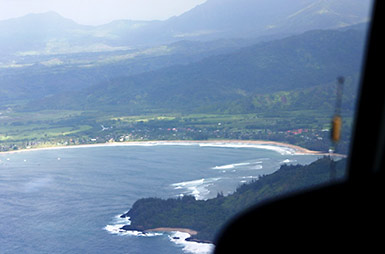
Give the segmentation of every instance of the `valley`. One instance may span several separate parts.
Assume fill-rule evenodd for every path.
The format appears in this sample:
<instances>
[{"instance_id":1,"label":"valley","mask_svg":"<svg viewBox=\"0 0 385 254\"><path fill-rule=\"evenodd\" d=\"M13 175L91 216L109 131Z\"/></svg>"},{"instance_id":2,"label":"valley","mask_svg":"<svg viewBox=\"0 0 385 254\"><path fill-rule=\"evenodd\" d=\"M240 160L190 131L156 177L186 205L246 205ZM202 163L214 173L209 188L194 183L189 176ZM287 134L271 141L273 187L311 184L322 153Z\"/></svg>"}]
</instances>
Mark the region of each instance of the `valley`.
<instances>
[{"instance_id":1,"label":"valley","mask_svg":"<svg viewBox=\"0 0 385 254\"><path fill-rule=\"evenodd\" d=\"M338 12L344 1L330 3L326 1L296 1L287 9L278 13L276 17L250 16L249 10L243 9L229 20L223 20L223 14L236 5L259 7L255 10L273 11L265 1L257 2L244 0L240 2L228 1L213 16L205 18L205 24L192 22L203 17L208 10L219 5L215 0L211 0L182 15L162 22L154 21L149 22L122 20L99 26L80 25L53 12L35 14L0 22L2 34L0 61L0 147L2 151L51 146L146 140L202 140L225 139L281 141L320 151L328 151L330 147L329 136L330 120L335 108L336 78L341 75L345 77L342 111L344 128L343 138L338 148L340 153L347 153L354 112L367 26L365 12L358 3L352 4L347 13L336 18L333 13ZM239 20L242 15L251 22L240 30ZM23 36L30 36L28 45L19 43ZM32 33L27 28L33 26L41 27L41 31ZM310 28L302 22L311 18L315 22ZM153 38L147 43L143 43L149 35ZM11 44L16 37L19 42Z\"/></svg>"}]
</instances>

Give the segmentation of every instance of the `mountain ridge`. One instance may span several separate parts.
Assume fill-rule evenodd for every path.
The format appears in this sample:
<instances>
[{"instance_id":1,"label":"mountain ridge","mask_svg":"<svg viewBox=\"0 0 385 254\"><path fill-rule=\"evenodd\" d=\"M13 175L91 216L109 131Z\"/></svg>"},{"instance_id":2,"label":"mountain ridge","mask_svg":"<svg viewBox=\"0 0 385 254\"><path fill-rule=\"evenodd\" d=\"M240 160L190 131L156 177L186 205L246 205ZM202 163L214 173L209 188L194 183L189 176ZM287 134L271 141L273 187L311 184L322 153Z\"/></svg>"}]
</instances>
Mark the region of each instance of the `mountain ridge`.
<instances>
[{"instance_id":1,"label":"mountain ridge","mask_svg":"<svg viewBox=\"0 0 385 254\"><path fill-rule=\"evenodd\" d=\"M98 43L113 47L121 46L130 47L143 47L175 42L182 39L197 40L210 40L226 38L246 38L282 34L294 34L316 29L329 29L352 25L368 20L370 0L291 0L277 0L273 6L269 0L228 0L224 1L210 0L182 14L163 21L155 21L151 22L143 21L120 20L99 26L92 26L80 25L53 12L38 14L32 14L10 20L0 21L0 52L9 56L22 52L33 51L40 53L53 45L59 48L63 45L74 46L83 46L85 51L93 44Z\"/></svg>"},{"instance_id":2,"label":"mountain ridge","mask_svg":"<svg viewBox=\"0 0 385 254\"><path fill-rule=\"evenodd\" d=\"M363 31L351 29L346 31L328 30L318 30L270 42L264 42L245 48L241 49L234 53L209 57L198 62L185 65L173 66L162 69L128 77L122 77L90 87L77 94L59 96L45 99L39 103L34 102L34 107L38 105L56 108L76 107L84 109L97 109L105 106L112 107L122 107L130 112L150 109L179 110L195 110L203 105L209 106L226 102L232 102L260 94L268 94L277 92L304 89L332 82L340 75L349 76L359 74L363 52L365 36Z\"/></svg>"}]
</instances>

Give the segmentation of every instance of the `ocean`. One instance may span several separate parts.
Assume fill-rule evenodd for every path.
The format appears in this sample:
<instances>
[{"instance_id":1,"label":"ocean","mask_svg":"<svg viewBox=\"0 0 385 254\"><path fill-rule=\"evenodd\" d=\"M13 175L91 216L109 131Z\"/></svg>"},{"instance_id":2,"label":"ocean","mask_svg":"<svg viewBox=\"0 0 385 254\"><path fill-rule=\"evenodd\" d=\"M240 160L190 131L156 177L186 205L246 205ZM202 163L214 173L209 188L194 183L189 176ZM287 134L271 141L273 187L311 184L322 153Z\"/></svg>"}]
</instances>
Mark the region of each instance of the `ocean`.
<instances>
[{"instance_id":1,"label":"ocean","mask_svg":"<svg viewBox=\"0 0 385 254\"><path fill-rule=\"evenodd\" d=\"M0 253L27 253L31 254L54 253L72 254L87 253L107 253L111 254L136 253L144 254L149 253L163 254L170 253L209 253L214 249L214 245L194 243L184 241L189 235L181 232L159 233L145 235L120 232L118 228L128 222L118 216L127 212L135 201L140 198L153 197L168 198L186 195L193 195L198 199L214 198L218 192L231 193L241 184L256 179L261 175L273 173L284 163L306 164L318 159L318 155L297 155L289 148L270 146L254 146L248 145L180 143L176 144L154 144L42 150L0 154Z\"/></svg>"}]
</instances>

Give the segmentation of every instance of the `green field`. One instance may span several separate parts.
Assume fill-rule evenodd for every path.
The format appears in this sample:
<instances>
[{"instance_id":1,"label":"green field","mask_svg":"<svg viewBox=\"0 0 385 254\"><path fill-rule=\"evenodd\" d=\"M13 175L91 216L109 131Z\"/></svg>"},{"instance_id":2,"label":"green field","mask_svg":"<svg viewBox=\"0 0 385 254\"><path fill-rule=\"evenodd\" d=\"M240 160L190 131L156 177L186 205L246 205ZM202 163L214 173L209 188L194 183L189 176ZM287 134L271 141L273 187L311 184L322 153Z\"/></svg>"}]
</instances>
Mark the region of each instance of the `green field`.
<instances>
[{"instance_id":1,"label":"green field","mask_svg":"<svg viewBox=\"0 0 385 254\"><path fill-rule=\"evenodd\" d=\"M260 139L285 142L303 146L310 149L327 151L330 147L329 133L331 113L312 110L269 112L250 114L183 114L179 113L169 114L125 115L121 113L111 113L88 111L49 110L45 111L24 113L6 112L1 112L0 125L0 146L3 151L32 147L80 144L129 141L140 140L196 140L219 139L234 139L253 140ZM341 146L342 152L346 152L348 147L352 117L344 116L344 126L343 141Z\"/></svg>"}]
</instances>

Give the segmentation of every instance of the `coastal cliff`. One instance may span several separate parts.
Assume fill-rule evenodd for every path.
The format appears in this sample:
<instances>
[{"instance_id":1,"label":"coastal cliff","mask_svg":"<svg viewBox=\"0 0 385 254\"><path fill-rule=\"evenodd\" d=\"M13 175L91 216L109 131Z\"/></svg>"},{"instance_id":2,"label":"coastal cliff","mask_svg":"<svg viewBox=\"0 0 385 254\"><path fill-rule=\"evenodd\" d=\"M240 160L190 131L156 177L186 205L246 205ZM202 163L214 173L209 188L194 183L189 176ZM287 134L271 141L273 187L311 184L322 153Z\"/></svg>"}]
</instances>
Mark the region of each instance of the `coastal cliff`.
<instances>
[{"instance_id":1,"label":"coastal cliff","mask_svg":"<svg viewBox=\"0 0 385 254\"><path fill-rule=\"evenodd\" d=\"M239 186L233 194L225 196L219 192L216 198L205 200L197 200L191 196L186 196L178 198L171 198L166 200L158 198L146 198L137 200L129 211L121 216L123 218L130 217L131 224L123 226L121 229L126 230L132 230L145 232L156 231L172 231L172 229L187 229L196 233L190 233L191 237L187 240L202 242L214 242L217 234L227 221L242 211L260 203L295 192L310 188L313 188L330 182L330 168L334 163L337 173L337 181L343 179L345 174L346 158L336 162L327 157L325 157L305 166L299 165L282 165L280 169L273 174L261 177L257 180L250 183Z\"/></svg>"}]
</instances>

